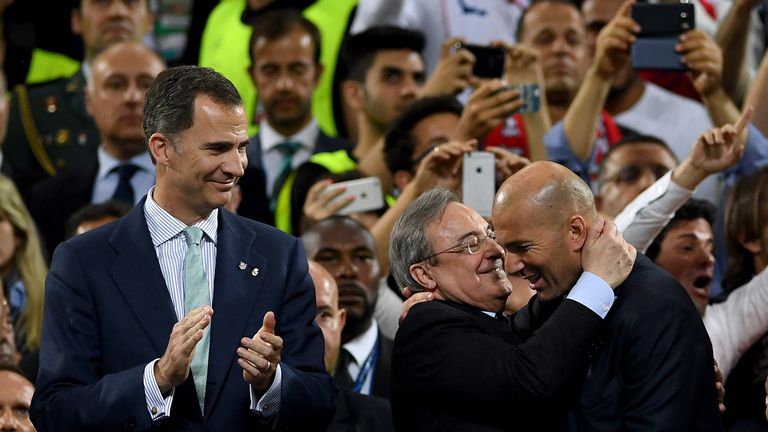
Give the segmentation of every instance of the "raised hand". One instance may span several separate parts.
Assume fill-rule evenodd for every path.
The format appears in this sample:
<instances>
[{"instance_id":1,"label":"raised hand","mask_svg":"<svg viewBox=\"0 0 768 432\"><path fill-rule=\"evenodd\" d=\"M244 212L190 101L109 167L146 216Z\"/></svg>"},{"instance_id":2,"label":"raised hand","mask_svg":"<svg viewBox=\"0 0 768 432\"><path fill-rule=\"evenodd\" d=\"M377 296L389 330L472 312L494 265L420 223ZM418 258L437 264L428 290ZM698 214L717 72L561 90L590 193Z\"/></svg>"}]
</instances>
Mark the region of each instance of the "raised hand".
<instances>
[{"instance_id":1,"label":"raised hand","mask_svg":"<svg viewBox=\"0 0 768 432\"><path fill-rule=\"evenodd\" d=\"M237 350L238 364L243 370L243 377L253 388L257 394L263 394L268 390L274 379L277 366L281 360L281 354L283 347L283 339L275 334L276 319L273 312L268 311L263 318L263 324L256 334L253 339L245 337L241 339L241 345Z\"/></svg>"},{"instance_id":2,"label":"raised hand","mask_svg":"<svg viewBox=\"0 0 768 432\"><path fill-rule=\"evenodd\" d=\"M630 59L630 51L631 45L636 41L636 35L640 30L639 25L631 18L630 13L634 0L626 0L622 5L614 17L600 32L597 37L594 64L600 76L606 79L612 79L626 64Z\"/></svg>"},{"instance_id":3,"label":"raised hand","mask_svg":"<svg viewBox=\"0 0 768 432\"><path fill-rule=\"evenodd\" d=\"M690 70L691 79L695 88L700 95L706 96L721 88L723 65L723 57L721 49L714 40L701 30L695 29L687 32L680 36L678 44L675 49L679 52L683 54L682 61Z\"/></svg>"},{"instance_id":4,"label":"raised hand","mask_svg":"<svg viewBox=\"0 0 768 432\"><path fill-rule=\"evenodd\" d=\"M346 191L342 188L336 189L327 193L323 193L326 187L333 182L329 179L317 181L309 190L303 208L304 223L308 226L315 222L336 214L348 205L354 201L354 197L348 197L334 202L334 199L341 195Z\"/></svg>"},{"instance_id":5,"label":"raised hand","mask_svg":"<svg viewBox=\"0 0 768 432\"><path fill-rule=\"evenodd\" d=\"M418 192L424 192L437 186L443 186L457 190L461 178L460 172L463 155L476 149L476 140L470 140L468 141L452 141L435 147L424 158L419 164L414 177L413 182Z\"/></svg>"},{"instance_id":6,"label":"raised hand","mask_svg":"<svg viewBox=\"0 0 768 432\"><path fill-rule=\"evenodd\" d=\"M518 90L510 87L505 81L495 79L484 82L470 95L459 122L454 138L458 140L481 139L507 118L522 107L523 103Z\"/></svg>"},{"instance_id":7,"label":"raised hand","mask_svg":"<svg viewBox=\"0 0 768 432\"><path fill-rule=\"evenodd\" d=\"M589 227L587 236L581 256L583 270L590 272L598 276L614 289L626 280L634 264L636 256L636 249L624 240L616 225L612 222L605 221L601 216Z\"/></svg>"},{"instance_id":8,"label":"raised hand","mask_svg":"<svg viewBox=\"0 0 768 432\"><path fill-rule=\"evenodd\" d=\"M210 306L203 306L192 310L181 320L174 325L170 337L165 353L155 364L154 369L155 378L161 393L166 393L184 382L188 377L193 356L196 345L202 338L205 330L210 324L213 312Z\"/></svg>"},{"instance_id":9,"label":"raised hand","mask_svg":"<svg viewBox=\"0 0 768 432\"><path fill-rule=\"evenodd\" d=\"M466 87L475 83L476 79L472 74L475 61L475 57L469 50L460 48L455 50L455 46L464 42L461 38L453 37L445 40L442 46L440 59L434 70L420 92L420 97L445 95L454 95L462 92Z\"/></svg>"}]
</instances>

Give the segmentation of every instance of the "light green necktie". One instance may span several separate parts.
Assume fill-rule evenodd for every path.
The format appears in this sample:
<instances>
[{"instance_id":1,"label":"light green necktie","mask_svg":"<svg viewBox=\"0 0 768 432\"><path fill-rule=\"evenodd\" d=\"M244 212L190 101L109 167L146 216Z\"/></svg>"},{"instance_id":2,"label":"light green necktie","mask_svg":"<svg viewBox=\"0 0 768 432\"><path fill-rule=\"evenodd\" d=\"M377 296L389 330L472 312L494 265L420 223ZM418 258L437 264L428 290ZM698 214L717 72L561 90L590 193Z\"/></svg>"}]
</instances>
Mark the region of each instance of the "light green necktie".
<instances>
[{"instance_id":1,"label":"light green necktie","mask_svg":"<svg viewBox=\"0 0 768 432\"><path fill-rule=\"evenodd\" d=\"M185 316L193 309L211 304L209 288L202 262L201 242L203 234L201 229L194 227L189 227L183 230L188 246L183 265L184 301ZM208 365L210 334L210 326L204 330L203 338L197 343L191 365L191 371L196 389L201 412L204 412L204 406Z\"/></svg>"}]
</instances>

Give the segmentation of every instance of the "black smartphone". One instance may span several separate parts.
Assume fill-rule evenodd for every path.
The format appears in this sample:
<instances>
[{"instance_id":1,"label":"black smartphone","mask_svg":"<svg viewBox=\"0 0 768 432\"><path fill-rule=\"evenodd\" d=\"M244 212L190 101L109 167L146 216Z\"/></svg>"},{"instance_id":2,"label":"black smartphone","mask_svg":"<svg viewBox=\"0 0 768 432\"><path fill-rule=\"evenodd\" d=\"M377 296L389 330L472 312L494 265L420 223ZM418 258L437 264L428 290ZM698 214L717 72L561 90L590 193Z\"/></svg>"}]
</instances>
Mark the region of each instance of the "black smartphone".
<instances>
[{"instance_id":1,"label":"black smartphone","mask_svg":"<svg viewBox=\"0 0 768 432\"><path fill-rule=\"evenodd\" d=\"M687 31L695 28L694 5L691 3L658 4L640 3L632 6L631 15L641 28L638 38L655 37L668 37L677 36Z\"/></svg>"},{"instance_id":2,"label":"black smartphone","mask_svg":"<svg viewBox=\"0 0 768 432\"><path fill-rule=\"evenodd\" d=\"M457 43L454 48L459 49L463 48L468 50L474 55L476 60L473 69L473 75L477 77L488 78L501 78L504 72L505 54L504 48Z\"/></svg>"},{"instance_id":3,"label":"black smartphone","mask_svg":"<svg viewBox=\"0 0 768 432\"><path fill-rule=\"evenodd\" d=\"M632 46L631 50L632 64L635 69L642 70L646 69L659 70L679 70L683 71L687 69L685 65L681 62L682 54L675 51L674 48L678 42L677 38L639 38Z\"/></svg>"},{"instance_id":4,"label":"black smartphone","mask_svg":"<svg viewBox=\"0 0 768 432\"><path fill-rule=\"evenodd\" d=\"M641 3L633 5L631 15L641 28L638 38L632 46L632 64L635 69L668 70L687 70L686 66L680 62L682 55L674 50L680 35L695 28L694 6L690 3L660 4Z\"/></svg>"}]
</instances>

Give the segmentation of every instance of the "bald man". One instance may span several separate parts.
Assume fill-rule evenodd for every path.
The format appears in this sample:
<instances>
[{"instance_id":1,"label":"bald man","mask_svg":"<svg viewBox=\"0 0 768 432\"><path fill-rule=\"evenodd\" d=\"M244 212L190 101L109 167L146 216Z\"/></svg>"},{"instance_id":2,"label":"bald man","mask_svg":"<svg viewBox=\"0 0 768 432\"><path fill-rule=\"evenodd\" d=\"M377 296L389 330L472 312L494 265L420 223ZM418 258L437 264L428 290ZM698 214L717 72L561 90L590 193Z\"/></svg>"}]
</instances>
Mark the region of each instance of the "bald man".
<instances>
[{"instance_id":1,"label":"bald man","mask_svg":"<svg viewBox=\"0 0 768 432\"><path fill-rule=\"evenodd\" d=\"M341 342L341 333L346 321L346 310L338 308L338 287L334 278L326 269L315 261L309 260L309 273L315 287L317 312L315 321L323 333L325 351L324 358L327 371L333 373L339 357ZM375 432L380 431L392 431L391 413L388 401L382 398L360 394L347 389L341 389L336 400L336 414L327 432L355 430Z\"/></svg>"},{"instance_id":2,"label":"bald man","mask_svg":"<svg viewBox=\"0 0 768 432\"><path fill-rule=\"evenodd\" d=\"M93 161L75 170L66 171L37 184L31 189L28 200L29 208L43 235L49 254L64 240L66 220L84 205L99 203L114 199L132 206L140 200L154 183L155 170L144 141L142 118L145 94L156 77L165 67L163 60L153 51L136 42L123 42L111 46L100 53L91 63L92 77L86 90L86 106L98 129L101 141Z\"/></svg>"},{"instance_id":3,"label":"bald man","mask_svg":"<svg viewBox=\"0 0 768 432\"><path fill-rule=\"evenodd\" d=\"M722 430L716 392L712 384L714 377L712 346L694 306L679 283L641 254L637 254L632 273L615 291L617 298L606 319L610 327L607 345L593 361L580 397L569 417L569 430L633 430L664 431L695 430L699 431ZM507 250L506 269L526 279L538 297L529 311L541 324L570 291L582 273L582 254L588 230L599 220L590 188L579 177L563 166L549 162L537 162L516 173L504 183L497 194L492 217L498 241Z\"/></svg>"}]
</instances>

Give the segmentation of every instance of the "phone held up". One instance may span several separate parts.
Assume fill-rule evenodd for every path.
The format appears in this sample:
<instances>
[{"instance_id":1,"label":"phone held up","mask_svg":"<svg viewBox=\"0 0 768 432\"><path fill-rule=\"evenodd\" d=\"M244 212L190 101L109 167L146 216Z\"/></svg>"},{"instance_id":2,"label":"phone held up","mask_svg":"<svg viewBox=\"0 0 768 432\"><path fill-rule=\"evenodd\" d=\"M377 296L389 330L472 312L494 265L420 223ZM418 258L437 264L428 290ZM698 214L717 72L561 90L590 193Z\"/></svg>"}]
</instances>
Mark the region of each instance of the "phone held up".
<instances>
[{"instance_id":1,"label":"phone held up","mask_svg":"<svg viewBox=\"0 0 768 432\"><path fill-rule=\"evenodd\" d=\"M323 190L322 194L326 194L331 192L340 188L344 188L345 192L332 200L329 204L344 200L350 196L354 197L352 202L340 210L338 214L343 215L348 215L354 213L367 212L381 209L384 205L383 195L381 183L378 177L373 176L364 178L330 184Z\"/></svg>"},{"instance_id":2,"label":"phone held up","mask_svg":"<svg viewBox=\"0 0 768 432\"><path fill-rule=\"evenodd\" d=\"M692 3L657 4L639 3L632 6L631 16L641 28L641 32L632 47L632 64L635 69L686 70L685 66L681 61L682 55L675 51L679 36L695 27L694 7Z\"/></svg>"},{"instance_id":3,"label":"phone held up","mask_svg":"<svg viewBox=\"0 0 768 432\"><path fill-rule=\"evenodd\" d=\"M501 78L504 72L505 56L506 54L504 48L498 47L482 46L457 42L454 46L454 50L462 49L466 49L474 55L475 59L475 63L473 69L473 75L482 78Z\"/></svg>"},{"instance_id":4,"label":"phone held up","mask_svg":"<svg viewBox=\"0 0 768 432\"><path fill-rule=\"evenodd\" d=\"M462 202L467 206L474 209L483 217L490 217L495 193L495 161L493 153L482 151L474 151L463 155L462 172Z\"/></svg>"}]
</instances>

